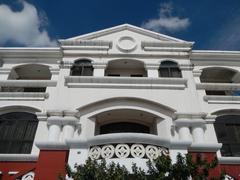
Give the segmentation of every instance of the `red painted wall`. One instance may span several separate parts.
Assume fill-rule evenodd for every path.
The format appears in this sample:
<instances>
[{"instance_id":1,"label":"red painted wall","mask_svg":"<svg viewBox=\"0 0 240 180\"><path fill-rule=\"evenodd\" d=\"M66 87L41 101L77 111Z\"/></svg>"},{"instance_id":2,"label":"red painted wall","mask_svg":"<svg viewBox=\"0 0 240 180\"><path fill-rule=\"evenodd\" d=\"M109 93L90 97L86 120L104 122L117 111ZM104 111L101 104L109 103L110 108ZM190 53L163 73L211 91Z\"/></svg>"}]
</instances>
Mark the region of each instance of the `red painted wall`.
<instances>
[{"instance_id":1,"label":"red painted wall","mask_svg":"<svg viewBox=\"0 0 240 180\"><path fill-rule=\"evenodd\" d=\"M41 150L38 161L36 165L35 176L35 180L53 180L57 179L60 174L64 176L65 176L65 165L67 164L68 156L68 150Z\"/></svg>"},{"instance_id":2,"label":"red painted wall","mask_svg":"<svg viewBox=\"0 0 240 180\"><path fill-rule=\"evenodd\" d=\"M210 177L217 177L222 173L220 172L225 171L226 173L232 177L234 177L236 179L240 179L240 163L239 165L223 164L219 164L216 168L212 169L209 173ZM193 158L194 158L199 154L204 158L206 158L209 162L213 160L216 157L216 153L214 152L205 152L201 153L197 152L190 152L188 153L192 154Z\"/></svg>"},{"instance_id":3,"label":"red painted wall","mask_svg":"<svg viewBox=\"0 0 240 180\"><path fill-rule=\"evenodd\" d=\"M16 176L14 175L11 176L7 173L10 171L16 171L21 172L17 174L19 175L17 176L20 176L20 173L23 173L24 174L35 169L36 163L37 162L9 162L1 161L0 164L0 171L2 171L2 180L11 180L16 179Z\"/></svg>"},{"instance_id":4,"label":"red painted wall","mask_svg":"<svg viewBox=\"0 0 240 180\"><path fill-rule=\"evenodd\" d=\"M34 171L35 173L35 180L54 180L58 179L58 177L61 173L64 177L65 175L65 165L67 164L68 156L68 150L41 150L39 156L39 158L37 162L0 162L0 171L2 171L3 177L2 175L2 180L14 180L18 177L23 175L30 171ZM223 169L228 174L236 179L240 179L240 164L238 165L223 164L219 164L216 168L210 171L210 177L218 177ZM205 152L201 153L197 152L189 152L195 159L198 154L201 154L202 158L206 158L208 161L212 161L216 155L216 153L210 152ZM9 171L18 171L19 173L15 175L11 176L7 175Z\"/></svg>"}]
</instances>

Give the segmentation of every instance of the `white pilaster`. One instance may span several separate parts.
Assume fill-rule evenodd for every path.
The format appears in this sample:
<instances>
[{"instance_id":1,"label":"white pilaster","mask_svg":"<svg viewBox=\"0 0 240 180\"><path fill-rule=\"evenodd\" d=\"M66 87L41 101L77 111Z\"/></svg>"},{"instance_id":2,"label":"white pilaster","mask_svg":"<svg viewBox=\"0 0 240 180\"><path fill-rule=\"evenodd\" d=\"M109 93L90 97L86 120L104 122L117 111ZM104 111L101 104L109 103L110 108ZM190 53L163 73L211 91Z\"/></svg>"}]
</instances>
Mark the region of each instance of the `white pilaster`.
<instances>
[{"instance_id":1,"label":"white pilaster","mask_svg":"<svg viewBox=\"0 0 240 180\"><path fill-rule=\"evenodd\" d=\"M157 64L145 64L145 68L147 71L147 77L158 78L159 76L159 71L158 73L159 65L160 64L155 63Z\"/></svg>"},{"instance_id":2,"label":"white pilaster","mask_svg":"<svg viewBox=\"0 0 240 180\"><path fill-rule=\"evenodd\" d=\"M105 63L93 63L93 69L94 67L93 76L100 77L104 77L105 73L105 68L106 70L107 64Z\"/></svg>"}]
</instances>

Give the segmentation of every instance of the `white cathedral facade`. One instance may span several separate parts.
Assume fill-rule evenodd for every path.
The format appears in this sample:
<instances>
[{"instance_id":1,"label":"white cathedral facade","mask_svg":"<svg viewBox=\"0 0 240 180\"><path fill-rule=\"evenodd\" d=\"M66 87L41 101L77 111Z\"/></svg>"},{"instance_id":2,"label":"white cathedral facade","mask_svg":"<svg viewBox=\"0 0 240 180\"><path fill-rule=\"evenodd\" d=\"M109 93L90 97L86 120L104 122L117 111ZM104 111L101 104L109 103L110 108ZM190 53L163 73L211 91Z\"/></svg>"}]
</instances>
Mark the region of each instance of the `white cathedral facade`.
<instances>
[{"instance_id":1,"label":"white cathedral facade","mask_svg":"<svg viewBox=\"0 0 240 180\"><path fill-rule=\"evenodd\" d=\"M178 39L130 25L125 24L119 26L59 41L59 47L53 48L0 48L0 174L4 179L13 178L24 179L28 175L36 179L54 179L58 173L64 171L65 164L72 166L84 163L87 158L98 159L105 159L130 167L133 162L144 168L147 159L153 159L162 154L170 156L174 161L178 153L204 153L208 159L217 155L219 162L219 169L225 169L230 176L239 178L240 172L240 52L234 51L222 51L192 50L194 43ZM48 172L48 178L44 177Z\"/></svg>"}]
</instances>

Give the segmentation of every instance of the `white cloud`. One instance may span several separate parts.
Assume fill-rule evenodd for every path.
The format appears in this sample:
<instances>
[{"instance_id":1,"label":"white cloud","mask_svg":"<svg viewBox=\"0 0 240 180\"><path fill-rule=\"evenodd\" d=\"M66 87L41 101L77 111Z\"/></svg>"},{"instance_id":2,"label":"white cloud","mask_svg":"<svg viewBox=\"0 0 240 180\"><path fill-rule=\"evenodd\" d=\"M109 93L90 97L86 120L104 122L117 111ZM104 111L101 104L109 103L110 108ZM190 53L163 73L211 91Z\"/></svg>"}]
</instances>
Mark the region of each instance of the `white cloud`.
<instances>
[{"instance_id":1,"label":"white cloud","mask_svg":"<svg viewBox=\"0 0 240 180\"><path fill-rule=\"evenodd\" d=\"M46 17L43 18L39 16L39 15L36 8L32 5L23 0L18 2L23 4L23 8L21 11L15 12L11 10L9 6L5 5L4 4L0 5L0 45L4 45L5 43L10 42L21 44L27 46L54 46L56 45L56 41L50 39L50 38L46 29L42 28L42 25L46 23Z\"/></svg>"},{"instance_id":2,"label":"white cloud","mask_svg":"<svg viewBox=\"0 0 240 180\"><path fill-rule=\"evenodd\" d=\"M142 27L148 29L159 32L166 32L164 31L174 32L186 29L190 24L190 22L189 18L181 18L177 16L173 16L172 11L173 13L173 7L171 3L162 3L159 10L159 17L155 19L150 19L142 24Z\"/></svg>"}]
</instances>

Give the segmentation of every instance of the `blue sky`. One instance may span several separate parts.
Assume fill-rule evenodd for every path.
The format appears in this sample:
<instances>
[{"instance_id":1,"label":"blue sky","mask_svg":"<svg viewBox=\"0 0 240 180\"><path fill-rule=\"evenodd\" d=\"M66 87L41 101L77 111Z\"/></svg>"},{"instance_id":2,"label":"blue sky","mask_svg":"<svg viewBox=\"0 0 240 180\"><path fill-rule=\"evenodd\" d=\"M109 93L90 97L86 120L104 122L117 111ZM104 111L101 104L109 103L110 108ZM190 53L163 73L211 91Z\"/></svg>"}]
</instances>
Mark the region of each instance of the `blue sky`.
<instances>
[{"instance_id":1,"label":"blue sky","mask_svg":"<svg viewBox=\"0 0 240 180\"><path fill-rule=\"evenodd\" d=\"M166 0L123 0L119 1L109 0L90 0L86 1L72 0L0 0L0 46L54 46L56 43L56 39L61 39L68 38L79 35L126 23L146 28L171 36L189 41L195 41L194 49L236 50L240 50L240 0L203 0L199 1L177 0L172 1Z\"/></svg>"}]
</instances>

